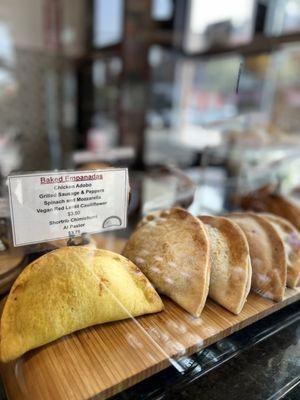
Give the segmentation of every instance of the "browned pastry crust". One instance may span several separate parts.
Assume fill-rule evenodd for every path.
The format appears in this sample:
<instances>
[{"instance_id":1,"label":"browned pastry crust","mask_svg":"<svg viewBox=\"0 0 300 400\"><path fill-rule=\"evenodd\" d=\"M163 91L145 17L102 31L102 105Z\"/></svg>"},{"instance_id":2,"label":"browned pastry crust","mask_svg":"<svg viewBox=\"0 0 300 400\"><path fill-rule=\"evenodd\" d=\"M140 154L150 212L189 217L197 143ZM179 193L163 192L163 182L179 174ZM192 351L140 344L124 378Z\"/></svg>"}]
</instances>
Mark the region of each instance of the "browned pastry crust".
<instances>
[{"instance_id":1,"label":"browned pastry crust","mask_svg":"<svg viewBox=\"0 0 300 400\"><path fill-rule=\"evenodd\" d=\"M272 213L286 219L290 222L300 231L300 204L295 200L286 196L285 196L270 192L266 187L265 187L242 197L240 201L240 204L243 209L248 209L261 212L267 212Z\"/></svg>"},{"instance_id":2,"label":"browned pastry crust","mask_svg":"<svg viewBox=\"0 0 300 400\"><path fill-rule=\"evenodd\" d=\"M249 246L252 268L252 279L251 288L255 291L263 296L271 299L275 301L281 301L284 297L287 275L287 267L284 244L276 229L267 219L254 213L233 213L228 216L239 225L244 232L247 238Z\"/></svg>"},{"instance_id":3,"label":"browned pastry crust","mask_svg":"<svg viewBox=\"0 0 300 400\"><path fill-rule=\"evenodd\" d=\"M235 314L240 313L246 301L251 285L252 271L248 243L245 235L242 230L236 223L225 217L207 216L201 216L200 218L205 224L210 241L211 253L211 275L209 291L209 296L224 307Z\"/></svg>"},{"instance_id":4,"label":"browned pastry crust","mask_svg":"<svg viewBox=\"0 0 300 400\"><path fill-rule=\"evenodd\" d=\"M160 211L150 214L142 220L126 244L123 254L137 265L159 291L169 297L194 316L199 316L205 304L208 293L210 276L209 249L209 243L204 224L185 210L180 208L173 208L167 211Z\"/></svg>"},{"instance_id":5,"label":"browned pastry crust","mask_svg":"<svg viewBox=\"0 0 300 400\"><path fill-rule=\"evenodd\" d=\"M261 215L266 218L273 223L284 243L286 252L287 268L287 287L294 288L300 285L300 233L290 222L285 219L275 215L268 213L262 213Z\"/></svg>"},{"instance_id":6,"label":"browned pastry crust","mask_svg":"<svg viewBox=\"0 0 300 400\"><path fill-rule=\"evenodd\" d=\"M89 162L91 163L87 163L82 165L77 169L80 170L86 171L91 170L104 169L111 168L111 165L106 163L100 162Z\"/></svg>"}]
</instances>

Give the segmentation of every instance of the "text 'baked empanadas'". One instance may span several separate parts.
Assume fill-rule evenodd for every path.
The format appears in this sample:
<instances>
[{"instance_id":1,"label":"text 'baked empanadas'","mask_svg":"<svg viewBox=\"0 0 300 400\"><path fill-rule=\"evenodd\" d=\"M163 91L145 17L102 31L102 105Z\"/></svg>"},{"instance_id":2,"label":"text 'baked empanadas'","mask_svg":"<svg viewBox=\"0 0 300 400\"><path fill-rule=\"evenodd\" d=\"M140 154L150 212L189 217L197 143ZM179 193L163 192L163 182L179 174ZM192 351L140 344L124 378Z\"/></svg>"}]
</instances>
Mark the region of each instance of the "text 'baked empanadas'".
<instances>
[{"instance_id":1,"label":"text 'baked empanadas'","mask_svg":"<svg viewBox=\"0 0 300 400\"><path fill-rule=\"evenodd\" d=\"M235 314L239 314L245 303L250 290L252 271L248 243L245 235L241 229L236 223L225 217L209 216L201 216L200 218L205 225L209 237L210 245L211 275L209 289L209 296L218 303Z\"/></svg>"},{"instance_id":2,"label":"text 'baked empanadas'","mask_svg":"<svg viewBox=\"0 0 300 400\"><path fill-rule=\"evenodd\" d=\"M161 311L163 307L162 301L148 280L134 264L124 257L106 250L93 249L85 247L65 247L46 254L27 266L14 283L2 312L0 332L1 336L0 349L1 360L5 362L17 358L29 350L43 345L70 333L93 325Z\"/></svg>"},{"instance_id":3,"label":"text 'baked empanadas'","mask_svg":"<svg viewBox=\"0 0 300 400\"><path fill-rule=\"evenodd\" d=\"M157 289L161 293L169 297L192 315L199 316L205 304L208 293L210 274L209 249L208 237L202 222L185 210L180 208L173 208L167 211L160 211L150 214L143 219L126 244L123 254L137 264Z\"/></svg>"}]
</instances>

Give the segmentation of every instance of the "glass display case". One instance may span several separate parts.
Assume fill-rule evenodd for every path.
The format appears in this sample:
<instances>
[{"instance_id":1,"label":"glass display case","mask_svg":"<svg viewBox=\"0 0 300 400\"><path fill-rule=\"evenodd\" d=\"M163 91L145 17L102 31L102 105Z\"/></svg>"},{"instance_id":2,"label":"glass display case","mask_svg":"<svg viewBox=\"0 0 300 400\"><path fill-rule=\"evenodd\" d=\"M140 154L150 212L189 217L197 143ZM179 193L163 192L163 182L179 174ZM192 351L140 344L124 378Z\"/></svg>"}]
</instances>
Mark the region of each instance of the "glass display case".
<instances>
[{"instance_id":1,"label":"glass display case","mask_svg":"<svg viewBox=\"0 0 300 400\"><path fill-rule=\"evenodd\" d=\"M246 0L238 2L226 0L220 9L215 2L170 0L59 1L29 0L23 6L7 1L0 5L0 400L37 399L223 399L274 399L299 397L300 242L299 52L299 9L297 1Z\"/></svg>"}]
</instances>

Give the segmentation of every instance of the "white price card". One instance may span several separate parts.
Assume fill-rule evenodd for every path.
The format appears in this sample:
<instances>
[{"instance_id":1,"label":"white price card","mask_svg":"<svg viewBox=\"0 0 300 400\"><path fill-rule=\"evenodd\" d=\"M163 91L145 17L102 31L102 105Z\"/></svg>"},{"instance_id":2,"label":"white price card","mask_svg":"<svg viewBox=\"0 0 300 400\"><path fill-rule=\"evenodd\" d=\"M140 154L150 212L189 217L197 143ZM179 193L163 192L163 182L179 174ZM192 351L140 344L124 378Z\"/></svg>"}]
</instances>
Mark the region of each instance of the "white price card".
<instances>
[{"instance_id":1,"label":"white price card","mask_svg":"<svg viewBox=\"0 0 300 400\"><path fill-rule=\"evenodd\" d=\"M127 169L110 169L90 171L58 172L42 172L29 174L9 176L8 181L11 218L14 245L18 246L60 239L75 236L79 236L84 233L92 233L125 228L127 223L127 212L129 188Z\"/></svg>"}]
</instances>

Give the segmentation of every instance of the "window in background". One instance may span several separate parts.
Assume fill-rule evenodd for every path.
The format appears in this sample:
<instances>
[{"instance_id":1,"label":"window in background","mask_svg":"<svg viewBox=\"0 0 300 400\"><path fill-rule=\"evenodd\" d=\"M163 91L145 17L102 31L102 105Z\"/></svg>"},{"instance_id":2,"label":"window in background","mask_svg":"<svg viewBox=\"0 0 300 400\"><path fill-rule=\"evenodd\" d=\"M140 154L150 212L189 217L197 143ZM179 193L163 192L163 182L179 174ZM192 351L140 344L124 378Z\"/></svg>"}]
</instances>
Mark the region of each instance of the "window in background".
<instances>
[{"instance_id":1,"label":"window in background","mask_svg":"<svg viewBox=\"0 0 300 400\"><path fill-rule=\"evenodd\" d=\"M152 0L152 18L156 21L166 21L171 19L173 14L173 1L171 0Z\"/></svg>"},{"instance_id":2,"label":"window in background","mask_svg":"<svg viewBox=\"0 0 300 400\"><path fill-rule=\"evenodd\" d=\"M149 108L147 115L147 119L148 125L155 129L167 129L171 127L174 122L173 107L176 90L175 74L176 60L173 53L168 51L157 45L154 45L150 47L148 60L151 70L151 84Z\"/></svg>"},{"instance_id":3,"label":"window in background","mask_svg":"<svg viewBox=\"0 0 300 400\"><path fill-rule=\"evenodd\" d=\"M220 4L220 0L190 0L187 15L187 24L185 32L184 49L189 52L203 51L211 47L216 46L245 43L251 40L254 26L255 0L223 0Z\"/></svg>"},{"instance_id":4,"label":"window in background","mask_svg":"<svg viewBox=\"0 0 300 400\"><path fill-rule=\"evenodd\" d=\"M192 148L200 150L207 146L212 146L220 143L220 136L218 131L214 129L207 130L207 126L211 126L221 121L225 121L237 115L238 110L237 103L238 99L235 90L239 66L242 60L240 56L219 57L205 61L184 61L178 65L177 74L177 80L181 82L180 94L177 106L177 117L178 121L177 132L177 140L183 144Z\"/></svg>"},{"instance_id":5,"label":"window in background","mask_svg":"<svg viewBox=\"0 0 300 400\"><path fill-rule=\"evenodd\" d=\"M272 55L268 78L267 80L269 93L269 101L271 108L270 120L279 130L293 133L299 135L300 131L299 112L300 114L300 77L299 73L300 59L300 45L289 45L284 47Z\"/></svg>"},{"instance_id":6,"label":"window in background","mask_svg":"<svg viewBox=\"0 0 300 400\"><path fill-rule=\"evenodd\" d=\"M268 84L269 75L268 75L270 64L270 54L263 53L256 55L250 55L246 57L243 62L243 67L239 86L238 101L238 106L239 112L255 112L266 111L264 101L266 100L270 103L272 98L265 99L266 87Z\"/></svg>"},{"instance_id":7,"label":"window in background","mask_svg":"<svg viewBox=\"0 0 300 400\"><path fill-rule=\"evenodd\" d=\"M92 78L94 90L94 97L95 103L93 112L100 112L104 114L110 118L117 118L117 104L119 92L119 85L120 69L121 61L119 57L115 56L99 60L93 62L92 74Z\"/></svg>"},{"instance_id":8,"label":"window in background","mask_svg":"<svg viewBox=\"0 0 300 400\"><path fill-rule=\"evenodd\" d=\"M117 44L121 41L122 37L123 29L123 24L124 0L94 0L94 47L104 47Z\"/></svg>"},{"instance_id":9,"label":"window in background","mask_svg":"<svg viewBox=\"0 0 300 400\"><path fill-rule=\"evenodd\" d=\"M122 65L121 59L117 56L113 56L94 61L92 68L93 98L94 100L91 112L91 125L88 130L87 137L87 146L89 150L97 151L101 151L117 144L117 138L118 126L117 128L118 114L119 82Z\"/></svg>"},{"instance_id":10,"label":"window in background","mask_svg":"<svg viewBox=\"0 0 300 400\"><path fill-rule=\"evenodd\" d=\"M268 4L268 13L267 18L266 33L271 36L276 36L289 33L300 31L300 0L271 0Z\"/></svg>"},{"instance_id":11,"label":"window in background","mask_svg":"<svg viewBox=\"0 0 300 400\"><path fill-rule=\"evenodd\" d=\"M177 113L176 104L179 94L180 80L176 78L176 67L178 62L178 58L175 53L163 47L156 45L150 47L148 58L150 69L149 106L147 110L146 119L147 124L146 133L146 138L145 161L146 165L158 165L162 163L177 165L184 167L191 165L194 155L190 149L184 149L181 143L177 144L176 137Z\"/></svg>"},{"instance_id":12,"label":"window in background","mask_svg":"<svg viewBox=\"0 0 300 400\"><path fill-rule=\"evenodd\" d=\"M6 177L11 171L20 167L22 158L20 148L19 136L20 130L15 121L16 113L15 115L16 106L19 96L19 86L15 71L15 67L16 55L13 40L8 26L0 22L0 186L2 182L2 177ZM0 195L2 194L0 187Z\"/></svg>"}]
</instances>

